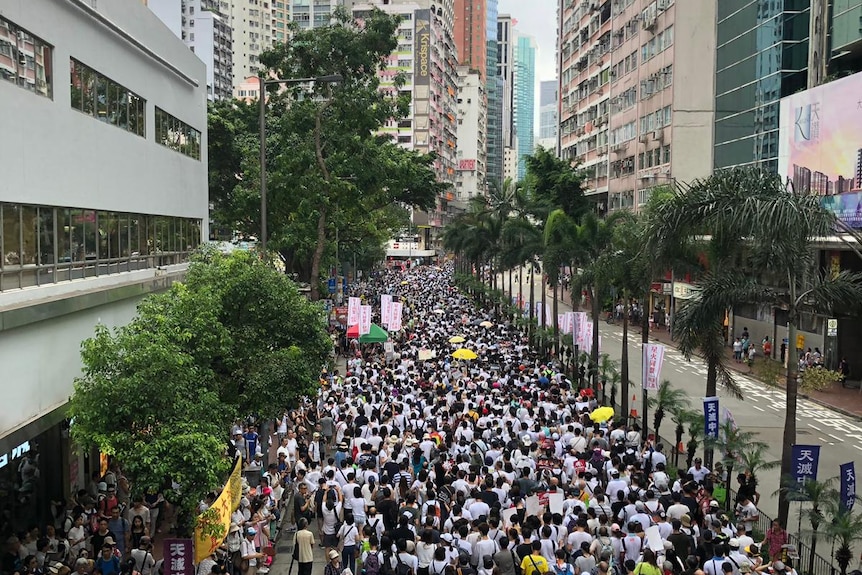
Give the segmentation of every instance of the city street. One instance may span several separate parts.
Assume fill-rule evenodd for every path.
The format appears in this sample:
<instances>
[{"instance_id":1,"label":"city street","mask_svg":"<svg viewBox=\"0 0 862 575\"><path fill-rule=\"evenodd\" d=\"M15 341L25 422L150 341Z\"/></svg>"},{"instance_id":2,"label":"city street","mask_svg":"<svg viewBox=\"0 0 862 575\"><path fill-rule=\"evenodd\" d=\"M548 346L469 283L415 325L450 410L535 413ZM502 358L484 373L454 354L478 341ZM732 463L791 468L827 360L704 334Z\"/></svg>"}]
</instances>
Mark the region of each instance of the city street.
<instances>
[{"instance_id":1,"label":"city street","mask_svg":"<svg viewBox=\"0 0 862 575\"><path fill-rule=\"evenodd\" d=\"M800 397L799 402L798 443L821 445L818 476L821 480L837 476L840 463L862 460L862 423ZM745 375L737 374L736 378L744 394L743 400L735 399L719 387L720 409L728 408L737 424L743 429L758 433L760 439L769 445L767 453L769 459L780 460L784 418L785 394L783 390L767 386ZM688 361L676 348L667 347L661 377L670 381L673 387L684 390L690 398L693 409L701 409L707 372L705 363L697 356ZM642 372L640 330L636 328L629 332L629 362L630 378L635 384L629 392L636 397L633 407L642 415L642 391L640 385ZM777 515L778 496L773 494L778 487L780 474L778 468L761 472L759 476L760 510L773 517ZM612 360L620 361L622 345L622 326L618 324L610 325L602 319L598 326L601 339L601 353L607 353ZM673 423L667 416L662 424L661 433L664 437L673 440ZM792 505L788 531L796 532L798 521L798 505ZM541 301L542 278L540 273L536 273L534 291L536 301ZM529 299L529 275L522 272L524 299ZM572 310L568 303L558 301L559 313ZM504 274L501 286L508 288L508 275ZM554 301L550 290L546 300L549 306ZM513 291L518 294L518 283L513 283ZM670 453L673 445L666 445L666 453ZM653 421L650 413L649 424Z\"/></svg>"}]
</instances>

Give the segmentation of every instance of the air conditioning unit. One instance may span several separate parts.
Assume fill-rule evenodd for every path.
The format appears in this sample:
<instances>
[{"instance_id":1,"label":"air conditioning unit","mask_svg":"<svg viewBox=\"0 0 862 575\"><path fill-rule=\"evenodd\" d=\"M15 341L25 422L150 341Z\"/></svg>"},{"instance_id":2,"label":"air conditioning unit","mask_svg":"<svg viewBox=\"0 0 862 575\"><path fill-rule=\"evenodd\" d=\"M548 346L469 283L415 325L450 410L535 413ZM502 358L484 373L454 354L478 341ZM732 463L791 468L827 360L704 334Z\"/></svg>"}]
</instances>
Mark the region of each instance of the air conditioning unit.
<instances>
[{"instance_id":1,"label":"air conditioning unit","mask_svg":"<svg viewBox=\"0 0 862 575\"><path fill-rule=\"evenodd\" d=\"M664 134L663 130L655 130L652 135L654 140L659 141L663 139L663 134Z\"/></svg>"},{"instance_id":2,"label":"air conditioning unit","mask_svg":"<svg viewBox=\"0 0 862 575\"><path fill-rule=\"evenodd\" d=\"M651 31L655 29L657 21L656 17L653 16L644 22L644 28Z\"/></svg>"},{"instance_id":3,"label":"air conditioning unit","mask_svg":"<svg viewBox=\"0 0 862 575\"><path fill-rule=\"evenodd\" d=\"M667 167L662 168L661 173L665 175L671 174L670 173L670 167L666 166Z\"/></svg>"},{"instance_id":4,"label":"air conditioning unit","mask_svg":"<svg viewBox=\"0 0 862 575\"><path fill-rule=\"evenodd\" d=\"M655 179L655 174L653 173L645 173L640 175L640 179L645 180L651 180Z\"/></svg>"},{"instance_id":5,"label":"air conditioning unit","mask_svg":"<svg viewBox=\"0 0 862 575\"><path fill-rule=\"evenodd\" d=\"M642 133L639 137L639 141L643 143L645 143L647 142L649 137L648 134L644 133Z\"/></svg>"},{"instance_id":6,"label":"air conditioning unit","mask_svg":"<svg viewBox=\"0 0 862 575\"><path fill-rule=\"evenodd\" d=\"M658 0L657 5L657 9L660 11L666 10L669 6L670 2L670 0Z\"/></svg>"}]
</instances>

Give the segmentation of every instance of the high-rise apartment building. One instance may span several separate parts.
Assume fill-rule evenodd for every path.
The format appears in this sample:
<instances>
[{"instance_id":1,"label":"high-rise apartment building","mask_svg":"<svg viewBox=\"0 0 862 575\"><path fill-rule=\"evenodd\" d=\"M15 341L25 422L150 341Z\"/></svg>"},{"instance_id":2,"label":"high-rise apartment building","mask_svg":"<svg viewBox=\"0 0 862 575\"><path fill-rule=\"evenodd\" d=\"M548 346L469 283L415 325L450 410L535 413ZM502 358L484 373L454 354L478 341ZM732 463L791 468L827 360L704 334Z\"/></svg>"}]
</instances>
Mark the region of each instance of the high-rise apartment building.
<instances>
[{"instance_id":1,"label":"high-rise apartment building","mask_svg":"<svg viewBox=\"0 0 862 575\"><path fill-rule=\"evenodd\" d=\"M526 174L526 158L534 152L535 124L535 115L536 61L537 45L533 37L517 33L514 48L514 67L513 80L514 102L513 119L517 142L516 148L518 156L517 180L522 180Z\"/></svg>"},{"instance_id":2,"label":"high-rise apartment building","mask_svg":"<svg viewBox=\"0 0 862 575\"><path fill-rule=\"evenodd\" d=\"M413 224L427 230L420 242L426 250L434 245L437 236L429 230L444 226L452 212L449 203L455 200L454 190L457 170L457 100L458 96L457 55L454 39L454 0L374 0L367 2L353 2L353 15L360 18L375 7L389 13L402 15L403 20L399 28L399 42L395 52L389 58L386 69L380 72L383 89L391 89L397 72L405 74L407 82L401 89L412 93L411 116L397 123L392 122L383 129L384 133L391 133L399 144L424 153L435 152L434 169L439 181L450 184L452 189L439 198L436 208L427 213L413 212Z\"/></svg>"},{"instance_id":3,"label":"high-rise apartment building","mask_svg":"<svg viewBox=\"0 0 862 575\"><path fill-rule=\"evenodd\" d=\"M233 63L232 32L226 15L221 10L218 0L148 0L146 4L154 14L207 65L207 95L212 101L231 97L233 92Z\"/></svg>"},{"instance_id":4,"label":"high-rise apartment building","mask_svg":"<svg viewBox=\"0 0 862 575\"><path fill-rule=\"evenodd\" d=\"M502 104L502 130L503 148L515 148L515 136L513 116L514 106L514 81L513 76L514 72L513 57L514 52L513 45L513 22L511 16L506 14L500 14L497 21L497 74L502 80L502 90L501 94Z\"/></svg>"},{"instance_id":5,"label":"high-rise apartment building","mask_svg":"<svg viewBox=\"0 0 862 575\"><path fill-rule=\"evenodd\" d=\"M454 36L458 57L459 64L467 66L479 72L481 78L484 82L487 65L487 0L454 0L454 11L455 15L454 28Z\"/></svg>"},{"instance_id":6,"label":"high-rise apartment building","mask_svg":"<svg viewBox=\"0 0 862 575\"><path fill-rule=\"evenodd\" d=\"M289 20L295 22L303 29L316 28L330 24L332 12L338 7L344 7L349 11L354 4L353 0L284 0L289 10Z\"/></svg>"},{"instance_id":7,"label":"high-rise apartment building","mask_svg":"<svg viewBox=\"0 0 862 575\"><path fill-rule=\"evenodd\" d=\"M503 84L502 79L497 76L497 56L498 52L497 35L498 0L486 0L486 67L487 129L486 143L487 151L487 178L490 184L496 185L498 189L502 189L503 177L502 100Z\"/></svg>"},{"instance_id":8,"label":"high-rise apartment building","mask_svg":"<svg viewBox=\"0 0 862 575\"><path fill-rule=\"evenodd\" d=\"M707 176L712 170L712 145L714 69L712 59L704 56L713 52L715 44L716 0L702 0L695 3L670 0L606 0L602 2L565 2L561 0L558 10L560 20L558 50L560 86L560 156L582 166L588 175L587 192L595 201L597 210L634 209L645 203L653 186Z\"/></svg>"},{"instance_id":9,"label":"high-rise apartment building","mask_svg":"<svg viewBox=\"0 0 862 575\"><path fill-rule=\"evenodd\" d=\"M456 200L464 202L474 197L486 194L486 127L487 121L485 87L482 75L468 66L460 66L457 71L459 80L457 104L457 158L458 164L455 190Z\"/></svg>"}]
</instances>

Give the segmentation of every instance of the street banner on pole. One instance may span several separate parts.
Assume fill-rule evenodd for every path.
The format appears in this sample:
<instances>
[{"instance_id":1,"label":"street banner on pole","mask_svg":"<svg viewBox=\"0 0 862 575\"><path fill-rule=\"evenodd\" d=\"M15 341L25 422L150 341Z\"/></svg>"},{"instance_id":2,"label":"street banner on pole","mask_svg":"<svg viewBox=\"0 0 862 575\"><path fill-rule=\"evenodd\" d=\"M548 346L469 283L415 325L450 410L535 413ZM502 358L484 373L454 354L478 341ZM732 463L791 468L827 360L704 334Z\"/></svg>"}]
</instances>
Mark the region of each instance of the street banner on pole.
<instances>
[{"instance_id":1,"label":"street banner on pole","mask_svg":"<svg viewBox=\"0 0 862 575\"><path fill-rule=\"evenodd\" d=\"M582 350L589 355L592 351L593 335L594 325L592 321L585 321L583 325L583 335Z\"/></svg>"},{"instance_id":2,"label":"street banner on pole","mask_svg":"<svg viewBox=\"0 0 862 575\"><path fill-rule=\"evenodd\" d=\"M543 325L542 306L542 302L534 302L535 310L535 315L537 326Z\"/></svg>"},{"instance_id":3,"label":"street banner on pole","mask_svg":"<svg viewBox=\"0 0 862 575\"><path fill-rule=\"evenodd\" d=\"M642 365L642 375L643 379L642 384L643 389L649 391L657 391L659 387L661 372L665 350L665 346L661 344L656 344L648 343L643 345Z\"/></svg>"},{"instance_id":4,"label":"street banner on pole","mask_svg":"<svg viewBox=\"0 0 862 575\"><path fill-rule=\"evenodd\" d=\"M718 438L719 424L719 398L714 396L703 398L705 429L704 431L705 437Z\"/></svg>"},{"instance_id":5,"label":"street banner on pole","mask_svg":"<svg viewBox=\"0 0 862 575\"><path fill-rule=\"evenodd\" d=\"M791 473L794 479L797 483L803 483L809 480L816 480L819 461L820 446L816 445L793 445L791 455L793 468Z\"/></svg>"},{"instance_id":6,"label":"street banner on pole","mask_svg":"<svg viewBox=\"0 0 862 575\"><path fill-rule=\"evenodd\" d=\"M566 334L574 334L574 326L575 322L574 317L574 312L566 312L565 316L566 318Z\"/></svg>"},{"instance_id":7,"label":"street banner on pole","mask_svg":"<svg viewBox=\"0 0 862 575\"><path fill-rule=\"evenodd\" d=\"M856 496L855 475L855 466L853 461L840 465L840 502L842 507L848 512L852 511Z\"/></svg>"},{"instance_id":8,"label":"street banner on pole","mask_svg":"<svg viewBox=\"0 0 862 575\"><path fill-rule=\"evenodd\" d=\"M372 308L369 304L360 306L359 329L359 336L370 333L371 320L372 312Z\"/></svg>"},{"instance_id":9,"label":"street banner on pole","mask_svg":"<svg viewBox=\"0 0 862 575\"><path fill-rule=\"evenodd\" d=\"M347 326L354 326L359 324L359 309L361 305L361 300L357 297L349 297L348 303Z\"/></svg>"},{"instance_id":10,"label":"street banner on pole","mask_svg":"<svg viewBox=\"0 0 862 575\"><path fill-rule=\"evenodd\" d=\"M553 310L551 305L546 305L545 308L545 325L548 326L552 326L553 322L552 312Z\"/></svg>"},{"instance_id":11,"label":"street banner on pole","mask_svg":"<svg viewBox=\"0 0 862 575\"><path fill-rule=\"evenodd\" d=\"M565 313L558 313L557 316L557 323L560 334L565 334Z\"/></svg>"},{"instance_id":12,"label":"street banner on pole","mask_svg":"<svg viewBox=\"0 0 862 575\"><path fill-rule=\"evenodd\" d=\"M848 512L853 510L853 505L856 501L856 466L851 462L841 464L841 504Z\"/></svg>"},{"instance_id":13,"label":"street banner on pole","mask_svg":"<svg viewBox=\"0 0 862 575\"><path fill-rule=\"evenodd\" d=\"M391 311L392 299L392 295L388 294L381 294L380 298L381 302L381 323L385 326L389 325Z\"/></svg>"},{"instance_id":14,"label":"street banner on pole","mask_svg":"<svg viewBox=\"0 0 862 575\"><path fill-rule=\"evenodd\" d=\"M402 320L403 302L391 302L390 313L388 326L390 331L399 331L402 327Z\"/></svg>"}]
</instances>

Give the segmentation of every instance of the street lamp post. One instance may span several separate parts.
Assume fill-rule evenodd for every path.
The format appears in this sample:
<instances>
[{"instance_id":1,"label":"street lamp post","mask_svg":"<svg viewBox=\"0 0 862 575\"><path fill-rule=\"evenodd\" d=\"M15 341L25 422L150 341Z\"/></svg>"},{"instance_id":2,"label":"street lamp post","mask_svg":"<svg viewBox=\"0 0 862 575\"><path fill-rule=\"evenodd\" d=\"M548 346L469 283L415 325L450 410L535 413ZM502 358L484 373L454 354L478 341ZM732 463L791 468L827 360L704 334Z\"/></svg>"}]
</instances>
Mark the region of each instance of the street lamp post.
<instances>
[{"instance_id":1,"label":"street lamp post","mask_svg":"<svg viewBox=\"0 0 862 575\"><path fill-rule=\"evenodd\" d=\"M259 97L260 167L261 222L260 239L261 250L265 255L267 247L267 189L266 166L265 121L266 99L266 86L275 84L284 86L306 83L328 83L333 84L342 82L343 78L338 74L304 78L278 79L266 79L262 71L258 77L260 90Z\"/></svg>"}]
</instances>

